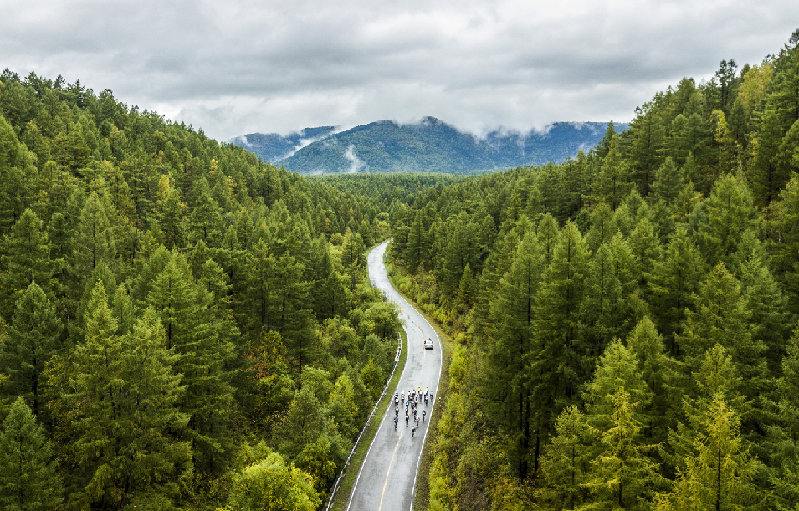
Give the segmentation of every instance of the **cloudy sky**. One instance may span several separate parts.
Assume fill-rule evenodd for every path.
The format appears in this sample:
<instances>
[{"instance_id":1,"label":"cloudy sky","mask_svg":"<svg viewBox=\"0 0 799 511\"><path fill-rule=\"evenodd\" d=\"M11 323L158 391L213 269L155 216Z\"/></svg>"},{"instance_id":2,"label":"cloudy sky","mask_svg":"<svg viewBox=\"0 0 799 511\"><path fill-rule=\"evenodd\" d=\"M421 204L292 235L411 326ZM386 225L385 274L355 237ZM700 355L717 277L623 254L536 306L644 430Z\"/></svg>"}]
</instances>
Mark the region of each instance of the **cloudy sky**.
<instances>
[{"instance_id":1,"label":"cloudy sky","mask_svg":"<svg viewBox=\"0 0 799 511\"><path fill-rule=\"evenodd\" d=\"M109 88L119 100L201 128L211 137L222 140L253 132L288 132L309 126L330 125L352 126L386 118L409 123L429 114L475 134L496 127L524 130L558 121L629 121L636 107L683 77L710 78L722 59L735 59L739 65L760 63L767 54L779 52L799 23L799 3L795 0L546 0L294 0L290 1L82 0L0 0L0 66L24 75L32 71L53 79L60 73L69 82L79 81L97 92Z\"/></svg>"}]
</instances>

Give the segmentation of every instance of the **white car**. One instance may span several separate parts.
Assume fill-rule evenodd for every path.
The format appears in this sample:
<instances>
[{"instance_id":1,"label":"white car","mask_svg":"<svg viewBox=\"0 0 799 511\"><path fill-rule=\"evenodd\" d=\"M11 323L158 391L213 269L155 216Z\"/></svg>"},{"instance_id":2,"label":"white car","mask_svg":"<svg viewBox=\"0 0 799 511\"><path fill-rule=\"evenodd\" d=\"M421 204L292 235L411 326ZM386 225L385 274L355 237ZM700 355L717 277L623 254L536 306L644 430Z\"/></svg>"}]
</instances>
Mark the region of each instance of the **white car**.
<instances>
[{"instance_id":1,"label":"white car","mask_svg":"<svg viewBox=\"0 0 799 511\"><path fill-rule=\"evenodd\" d=\"M433 342L430 338L424 342L424 348L427 349L433 349Z\"/></svg>"}]
</instances>

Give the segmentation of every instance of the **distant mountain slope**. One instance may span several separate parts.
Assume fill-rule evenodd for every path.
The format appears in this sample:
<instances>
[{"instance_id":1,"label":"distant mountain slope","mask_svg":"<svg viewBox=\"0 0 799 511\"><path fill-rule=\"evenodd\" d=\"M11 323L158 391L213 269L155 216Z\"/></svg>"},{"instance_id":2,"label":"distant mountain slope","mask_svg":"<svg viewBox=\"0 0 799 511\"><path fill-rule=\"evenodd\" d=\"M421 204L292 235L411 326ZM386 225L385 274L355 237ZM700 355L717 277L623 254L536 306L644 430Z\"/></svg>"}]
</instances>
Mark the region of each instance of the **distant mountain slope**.
<instances>
[{"instance_id":1,"label":"distant mountain slope","mask_svg":"<svg viewBox=\"0 0 799 511\"><path fill-rule=\"evenodd\" d=\"M234 139L233 143L248 148L265 160L282 164L286 169L305 174L371 172L442 172L459 174L527 165L543 165L550 161L560 163L580 150L589 151L601 140L607 128L607 122L575 123L556 123L541 131L520 132L492 131L482 138L463 132L433 117L427 117L418 123L402 125L392 121L378 121L336 133L331 127L309 129L284 137L277 135L248 135ZM623 130L626 125L617 125L617 131ZM307 143L315 135L315 141ZM282 154L286 157L275 157Z\"/></svg>"},{"instance_id":2,"label":"distant mountain slope","mask_svg":"<svg viewBox=\"0 0 799 511\"><path fill-rule=\"evenodd\" d=\"M323 126L314 128L306 128L298 132L293 132L285 136L277 134L264 134L258 133L239 136L230 141L234 144L246 148L264 160L272 163L280 161L290 156L303 147L313 142L326 137L335 131L336 126Z\"/></svg>"}]
</instances>

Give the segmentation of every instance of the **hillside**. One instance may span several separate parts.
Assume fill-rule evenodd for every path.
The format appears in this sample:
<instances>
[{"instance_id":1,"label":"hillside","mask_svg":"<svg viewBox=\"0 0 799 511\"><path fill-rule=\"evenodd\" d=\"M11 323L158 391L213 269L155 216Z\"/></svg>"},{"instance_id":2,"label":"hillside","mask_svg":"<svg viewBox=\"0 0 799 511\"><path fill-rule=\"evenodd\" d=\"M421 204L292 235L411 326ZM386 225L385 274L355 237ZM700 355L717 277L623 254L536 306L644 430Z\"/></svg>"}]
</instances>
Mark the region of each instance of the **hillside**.
<instances>
[{"instance_id":1,"label":"hillside","mask_svg":"<svg viewBox=\"0 0 799 511\"><path fill-rule=\"evenodd\" d=\"M581 150L587 151L599 142L607 129L607 123L556 123L541 131L520 132L494 130L481 138L461 131L443 121L427 116L417 124L402 124L392 121L378 121L336 133L330 127L310 128L286 136L253 134L238 137L231 142L246 148L266 161L282 164L286 169L304 174L374 172L440 172L463 174L522 166L538 166L550 162L561 163Z\"/></svg>"}]
</instances>

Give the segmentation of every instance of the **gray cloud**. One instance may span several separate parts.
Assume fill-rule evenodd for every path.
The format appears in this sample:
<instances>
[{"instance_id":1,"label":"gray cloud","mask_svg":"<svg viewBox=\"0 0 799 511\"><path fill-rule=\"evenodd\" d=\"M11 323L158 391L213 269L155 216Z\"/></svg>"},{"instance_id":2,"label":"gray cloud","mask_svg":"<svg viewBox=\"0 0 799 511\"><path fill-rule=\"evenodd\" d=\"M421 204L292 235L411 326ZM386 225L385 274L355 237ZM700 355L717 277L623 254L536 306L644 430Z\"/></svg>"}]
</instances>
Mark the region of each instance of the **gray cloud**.
<instances>
[{"instance_id":1,"label":"gray cloud","mask_svg":"<svg viewBox=\"0 0 799 511\"><path fill-rule=\"evenodd\" d=\"M116 0L66 0L29 3L0 0L0 65L24 75L31 71L52 78L59 74L98 90L111 88L118 99L204 129L211 136L222 140L249 132L286 132L316 125L355 125L387 118L407 123L429 114L476 133L501 126L523 130L557 121L630 120L636 107L683 77L710 78L721 59L733 58L739 63L759 63L767 53L777 53L797 26L799 3L787 1L731 0L675 1L633 0L593 1L455 0L430 1L298 0L292 2Z\"/></svg>"}]
</instances>

